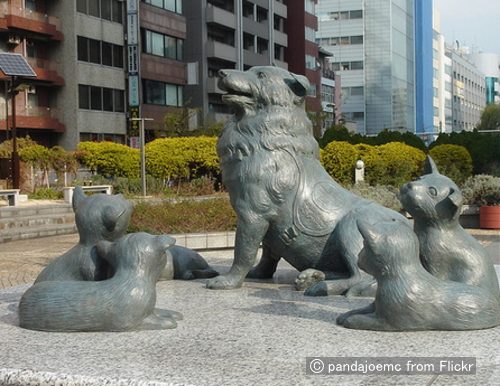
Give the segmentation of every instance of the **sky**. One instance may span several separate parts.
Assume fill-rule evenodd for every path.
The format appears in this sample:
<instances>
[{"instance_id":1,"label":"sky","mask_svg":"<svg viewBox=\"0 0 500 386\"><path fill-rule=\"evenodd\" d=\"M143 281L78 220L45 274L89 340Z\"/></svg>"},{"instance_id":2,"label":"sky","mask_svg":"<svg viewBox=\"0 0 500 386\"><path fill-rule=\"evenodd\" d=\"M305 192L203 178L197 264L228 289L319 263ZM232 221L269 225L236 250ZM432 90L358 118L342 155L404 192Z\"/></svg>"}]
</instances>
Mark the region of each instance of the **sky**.
<instances>
[{"instance_id":1,"label":"sky","mask_svg":"<svg viewBox=\"0 0 500 386\"><path fill-rule=\"evenodd\" d=\"M468 46L478 51L492 53L500 54L500 0L434 0L434 7L440 11L441 19L441 32L444 36L446 42L451 43L458 39L461 46Z\"/></svg>"}]
</instances>

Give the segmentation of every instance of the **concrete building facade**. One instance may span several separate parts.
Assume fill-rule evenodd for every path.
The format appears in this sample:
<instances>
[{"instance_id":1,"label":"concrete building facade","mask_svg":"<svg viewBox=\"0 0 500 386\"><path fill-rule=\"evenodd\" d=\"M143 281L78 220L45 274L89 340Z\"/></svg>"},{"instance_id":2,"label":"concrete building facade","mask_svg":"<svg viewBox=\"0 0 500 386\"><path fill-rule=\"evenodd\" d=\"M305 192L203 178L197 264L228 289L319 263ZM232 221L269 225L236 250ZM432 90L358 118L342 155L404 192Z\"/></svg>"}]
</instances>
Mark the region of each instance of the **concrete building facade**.
<instances>
[{"instance_id":1,"label":"concrete building facade","mask_svg":"<svg viewBox=\"0 0 500 386\"><path fill-rule=\"evenodd\" d=\"M227 119L230 110L221 100L222 91L217 87L219 69L233 68L243 70L259 65L276 65L283 68L288 68L285 59L285 50L288 46L288 39L285 29L288 10L283 0L202 0L184 2L184 12L188 26L186 40L185 60L189 67L189 80L185 90L186 106L200 109L201 120L205 122L217 122Z\"/></svg>"},{"instance_id":2,"label":"concrete building facade","mask_svg":"<svg viewBox=\"0 0 500 386\"><path fill-rule=\"evenodd\" d=\"M465 130L470 131L474 129L479 121L481 113L486 105L486 96L485 76L474 64L469 57L468 49L446 45L446 55L451 59L452 69L452 131L459 132Z\"/></svg>"},{"instance_id":3,"label":"concrete building facade","mask_svg":"<svg viewBox=\"0 0 500 386\"><path fill-rule=\"evenodd\" d=\"M485 76L486 100L486 104L495 103L500 103L500 55L493 53L487 53L479 52L471 55L471 60L476 66Z\"/></svg>"},{"instance_id":4,"label":"concrete building facade","mask_svg":"<svg viewBox=\"0 0 500 386\"><path fill-rule=\"evenodd\" d=\"M186 33L185 19L182 15L182 0L83 0L61 1L33 0L6 0L0 2L0 50L20 53L24 55L37 73L37 79L28 82L31 86L17 97L17 119L20 136L29 135L39 142L49 146L58 144L68 149L74 149L80 141L99 141L104 140L125 143L128 136L137 134L127 132L130 98L127 66L131 58L127 48L126 35L130 33L127 13L131 4L138 9L137 42L137 64L140 71L137 87L139 105L136 114L156 119L146 128L157 129L166 113L183 105L183 88L186 81L186 66L183 60L183 45ZM5 129L5 99L0 99L0 132ZM1 136L8 137L6 131Z\"/></svg>"},{"instance_id":5,"label":"concrete building facade","mask_svg":"<svg viewBox=\"0 0 500 386\"><path fill-rule=\"evenodd\" d=\"M317 15L319 20L318 43L333 54L333 68L342 78L343 119L356 122L356 131L366 134L376 134L384 129L415 131L415 25L416 3L412 1L407 2L391 0L321 0L317 7Z\"/></svg>"}]
</instances>

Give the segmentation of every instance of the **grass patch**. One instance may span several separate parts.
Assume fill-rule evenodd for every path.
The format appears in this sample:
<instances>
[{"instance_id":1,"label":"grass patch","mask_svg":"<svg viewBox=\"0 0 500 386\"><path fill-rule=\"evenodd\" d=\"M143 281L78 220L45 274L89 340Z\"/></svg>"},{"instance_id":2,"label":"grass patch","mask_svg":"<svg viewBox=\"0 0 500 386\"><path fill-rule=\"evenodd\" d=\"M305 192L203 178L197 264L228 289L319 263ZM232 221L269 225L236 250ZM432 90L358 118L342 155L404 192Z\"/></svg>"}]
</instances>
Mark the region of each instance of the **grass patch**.
<instances>
[{"instance_id":1,"label":"grass patch","mask_svg":"<svg viewBox=\"0 0 500 386\"><path fill-rule=\"evenodd\" d=\"M145 203L137 203L134 208L128 232L146 232L154 234L168 234L189 233L231 231L236 230L236 215L231 206L228 198L217 198L198 201L164 202L159 204Z\"/></svg>"}]
</instances>

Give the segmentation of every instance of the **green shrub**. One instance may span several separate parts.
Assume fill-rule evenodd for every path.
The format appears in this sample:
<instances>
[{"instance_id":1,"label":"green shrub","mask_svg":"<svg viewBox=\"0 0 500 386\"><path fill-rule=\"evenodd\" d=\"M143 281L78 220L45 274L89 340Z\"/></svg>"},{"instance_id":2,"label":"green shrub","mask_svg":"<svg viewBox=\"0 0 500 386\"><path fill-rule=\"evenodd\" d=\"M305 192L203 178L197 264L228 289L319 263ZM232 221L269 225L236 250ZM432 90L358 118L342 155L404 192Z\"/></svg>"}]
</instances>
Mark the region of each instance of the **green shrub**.
<instances>
[{"instance_id":1,"label":"green shrub","mask_svg":"<svg viewBox=\"0 0 500 386\"><path fill-rule=\"evenodd\" d=\"M500 135L488 133L480 133L476 130L472 131L455 132L448 134L444 133L440 134L436 141L429 146L430 149L442 144L452 144L464 146L467 149L471 156L473 161L473 174L480 174L491 173L492 169L494 170L496 164L500 164Z\"/></svg>"},{"instance_id":2,"label":"green shrub","mask_svg":"<svg viewBox=\"0 0 500 386\"><path fill-rule=\"evenodd\" d=\"M140 157L139 150L131 148L125 145L111 142L79 142L78 147L77 156L81 164L93 171L98 173L106 177L128 177L130 178L139 177L140 171Z\"/></svg>"},{"instance_id":3,"label":"green shrub","mask_svg":"<svg viewBox=\"0 0 500 386\"><path fill-rule=\"evenodd\" d=\"M462 146L450 144L445 144L441 145L434 146L429 152L429 155L432 157L436 164L440 173L447 176L459 185L463 184L467 178L471 176L473 168L472 158L466 148Z\"/></svg>"},{"instance_id":4,"label":"green shrub","mask_svg":"<svg viewBox=\"0 0 500 386\"><path fill-rule=\"evenodd\" d=\"M364 162L365 166L365 181L372 185L376 185L380 183L384 178L386 171L386 166L383 160L377 147L365 144L358 144L354 146L358 153L358 158Z\"/></svg>"},{"instance_id":5,"label":"green shrub","mask_svg":"<svg viewBox=\"0 0 500 386\"><path fill-rule=\"evenodd\" d=\"M358 152L355 147L347 142L341 141L335 141L329 143L323 150L321 153L321 161L326 171L339 183L345 185L350 185L353 181L355 164L358 158Z\"/></svg>"},{"instance_id":6,"label":"green shrub","mask_svg":"<svg viewBox=\"0 0 500 386\"><path fill-rule=\"evenodd\" d=\"M371 186L367 183L359 182L361 183L354 184L350 189L350 191L357 195L365 198L392 209L396 211L402 211L402 206L398 198L399 190L398 188L391 186L377 185L379 186Z\"/></svg>"},{"instance_id":7,"label":"green shrub","mask_svg":"<svg viewBox=\"0 0 500 386\"><path fill-rule=\"evenodd\" d=\"M134 208L129 229L130 232L137 232L142 231L155 234L162 234L191 233L213 231L231 231L236 229L236 215L231 206L228 198L219 198L198 201L164 202L160 204L141 203L137 203Z\"/></svg>"},{"instance_id":8,"label":"green shrub","mask_svg":"<svg viewBox=\"0 0 500 386\"><path fill-rule=\"evenodd\" d=\"M63 195L62 191L57 190L50 188L39 188L35 190L35 192L29 195L30 200L31 199L38 200L51 200L62 199Z\"/></svg>"},{"instance_id":9,"label":"green shrub","mask_svg":"<svg viewBox=\"0 0 500 386\"><path fill-rule=\"evenodd\" d=\"M385 174L378 180L378 184L386 185L399 186L408 181L415 179L420 176L425 156L424 152L411 146L398 142L393 142L378 146L379 153L386 167Z\"/></svg>"},{"instance_id":10,"label":"green shrub","mask_svg":"<svg viewBox=\"0 0 500 386\"><path fill-rule=\"evenodd\" d=\"M204 175L215 175L220 173L218 158L216 151L216 145L217 139L213 137L199 136L201 137L189 137L163 138L152 141L146 145L146 165L148 173L157 178L169 180L185 178L193 178L200 177Z\"/></svg>"},{"instance_id":11,"label":"green shrub","mask_svg":"<svg viewBox=\"0 0 500 386\"><path fill-rule=\"evenodd\" d=\"M475 175L467 180L463 186L462 191L464 198L464 202L470 205L487 206L496 206L500 205L500 177L496 177L488 175Z\"/></svg>"}]
</instances>

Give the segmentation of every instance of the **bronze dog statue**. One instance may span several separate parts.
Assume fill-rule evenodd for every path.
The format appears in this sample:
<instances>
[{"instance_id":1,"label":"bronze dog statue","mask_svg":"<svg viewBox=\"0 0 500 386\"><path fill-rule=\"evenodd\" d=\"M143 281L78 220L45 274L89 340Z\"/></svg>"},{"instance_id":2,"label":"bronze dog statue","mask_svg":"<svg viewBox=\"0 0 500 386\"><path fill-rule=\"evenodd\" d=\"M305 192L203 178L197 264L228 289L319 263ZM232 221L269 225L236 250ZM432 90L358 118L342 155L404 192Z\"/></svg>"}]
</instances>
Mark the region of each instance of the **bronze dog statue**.
<instances>
[{"instance_id":1,"label":"bronze dog statue","mask_svg":"<svg viewBox=\"0 0 500 386\"><path fill-rule=\"evenodd\" d=\"M309 84L306 78L276 67L254 67L247 71L221 70L219 87L226 92L222 99L234 108L235 114L226 124L220 137L217 148L221 163L223 181L229 192L232 205L238 216L234 260L229 273L210 280L206 287L213 289L228 289L240 287L247 275L251 278L272 278L279 260L283 258L299 271L305 271L298 277L298 285L313 283L306 291L306 295L340 294L349 290L354 294L363 286L362 275L357 265L357 256L362 247L362 238L355 223L359 217L373 223L383 220L392 220L406 224L407 220L398 213L350 193L331 178L319 162L319 147L312 134L312 124L305 111L304 102ZM250 272L255 263L261 242L263 246L263 255L258 265ZM323 271L326 281L314 282L320 277L316 270Z\"/></svg>"}]
</instances>

